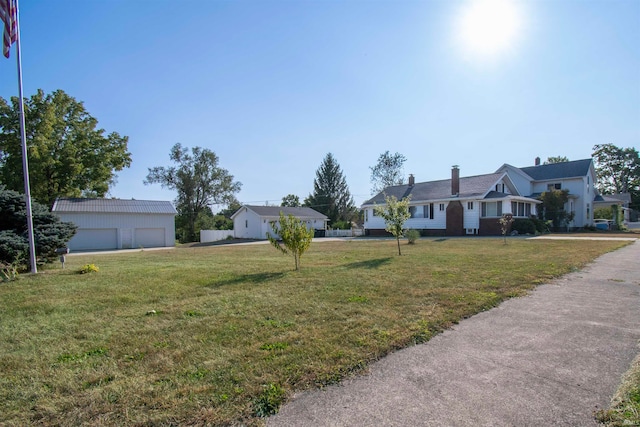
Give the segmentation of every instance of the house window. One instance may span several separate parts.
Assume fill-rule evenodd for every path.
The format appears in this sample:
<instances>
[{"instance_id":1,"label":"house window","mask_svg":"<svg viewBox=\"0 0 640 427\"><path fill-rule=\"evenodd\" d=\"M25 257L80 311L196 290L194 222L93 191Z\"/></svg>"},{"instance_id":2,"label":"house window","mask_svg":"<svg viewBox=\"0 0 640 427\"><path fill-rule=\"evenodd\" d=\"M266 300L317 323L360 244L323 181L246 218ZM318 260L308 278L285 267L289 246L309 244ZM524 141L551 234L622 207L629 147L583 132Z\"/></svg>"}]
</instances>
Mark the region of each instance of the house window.
<instances>
[{"instance_id":1,"label":"house window","mask_svg":"<svg viewBox=\"0 0 640 427\"><path fill-rule=\"evenodd\" d=\"M511 202L511 208L513 216L522 217L529 217L531 214L531 203L517 202L513 201L515 202Z\"/></svg>"},{"instance_id":2,"label":"house window","mask_svg":"<svg viewBox=\"0 0 640 427\"><path fill-rule=\"evenodd\" d=\"M245 228L248 228L248 220L245 220Z\"/></svg>"},{"instance_id":3,"label":"house window","mask_svg":"<svg viewBox=\"0 0 640 427\"><path fill-rule=\"evenodd\" d=\"M369 210L367 209L364 210L365 217L365 221L368 221L368 216Z\"/></svg>"},{"instance_id":4,"label":"house window","mask_svg":"<svg viewBox=\"0 0 640 427\"><path fill-rule=\"evenodd\" d=\"M432 203L430 203L429 208L429 218L432 219L434 218L434 204Z\"/></svg>"},{"instance_id":5,"label":"house window","mask_svg":"<svg viewBox=\"0 0 640 427\"><path fill-rule=\"evenodd\" d=\"M410 206L409 208L410 218L423 218L424 216L424 211L423 206Z\"/></svg>"},{"instance_id":6,"label":"house window","mask_svg":"<svg viewBox=\"0 0 640 427\"><path fill-rule=\"evenodd\" d=\"M499 184L496 184L495 189L495 191L504 193L505 188L505 184L503 183Z\"/></svg>"},{"instance_id":7,"label":"house window","mask_svg":"<svg viewBox=\"0 0 640 427\"><path fill-rule=\"evenodd\" d=\"M371 208L372 216L373 217L377 216L376 213L376 211L374 207L372 210Z\"/></svg>"},{"instance_id":8,"label":"house window","mask_svg":"<svg viewBox=\"0 0 640 427\"><path fill-rule=\"evenodd\" d=\"M562 186L561 183L555 183L551 184L548 184L547 189L549 191L557 190L561 190Z\"/></svg>"},{"instance_id":9,"label":"house window","mask_svg":"<svg viewBox=\"0 0 640 427\"><path fill-rule=\"evenodd\" d=\"M470 202L467 202L467 210L473 210L474 206L474 204L471 200Z\"/></svg>"},{"instance_id":10,"label":"house window","mask_svg":"<svg viewBox=\"0 0 640 427\"><path fill-rule=\"evenodd\" d=\"M443 203L439 204L439 209L440 211L444 211L445 209L445 205L446 204Z\"/></svg>"},{"instance_id":11,"label":"house window","mask_svg":"<svg viewBox=\"0 0 640 427\"><path fill-rule=\"evenodd\" d=\"M498 217L502 216L502 201L495 202L482 202L482 217Z\"/></svg>"}]
</instances>

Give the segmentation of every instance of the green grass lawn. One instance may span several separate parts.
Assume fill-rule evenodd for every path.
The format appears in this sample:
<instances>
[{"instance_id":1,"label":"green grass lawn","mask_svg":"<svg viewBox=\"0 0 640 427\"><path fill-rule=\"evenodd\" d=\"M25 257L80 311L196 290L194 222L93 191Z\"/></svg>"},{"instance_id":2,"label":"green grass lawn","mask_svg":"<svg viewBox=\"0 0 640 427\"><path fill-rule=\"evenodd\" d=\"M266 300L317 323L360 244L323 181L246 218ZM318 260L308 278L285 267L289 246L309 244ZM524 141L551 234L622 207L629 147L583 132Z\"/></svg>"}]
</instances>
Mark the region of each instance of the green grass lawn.
<instances>
[{"instance_id":1,"label":"green grass lawn","mask_svg":"<svg viewBox=\"0 0 640 427\"><path fill-rule=\"evenodd\" d=\"M602 253L622 247L626 242L594 241L543 241L514 239L504 246L502 239L419 240L416 245L403 245L403 257L396 256L395 240L314 243L302 259L302 272L293 272L293 260L267 245L207 247L94 256L69 256L65 270L55 269L0 285L0 425L108 425L259 424L259 417L274 412L292 391L335 383L395 349L422 342L461 319L497 305L506 298L521 295L537 284L579 268ZM77 274L83 264L96 263L100 272Z\"/></svg>"}]
</instances>

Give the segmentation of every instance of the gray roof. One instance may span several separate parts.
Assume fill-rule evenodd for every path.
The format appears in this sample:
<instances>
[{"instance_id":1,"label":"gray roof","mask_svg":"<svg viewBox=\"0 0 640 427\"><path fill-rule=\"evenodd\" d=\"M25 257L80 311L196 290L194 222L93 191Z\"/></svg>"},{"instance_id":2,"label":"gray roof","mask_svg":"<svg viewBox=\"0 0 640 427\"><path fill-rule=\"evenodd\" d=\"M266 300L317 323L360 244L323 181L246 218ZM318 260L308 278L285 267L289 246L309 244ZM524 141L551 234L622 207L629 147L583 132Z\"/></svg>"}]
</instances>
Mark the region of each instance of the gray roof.
<instances>
[{"instance_id":1,"label":"gray roof","mask_svg":"<svg viewBox=\"0 0 640 427\"><path fill-rule=\"evenodd\" d=\"M309 207L291 207L269 206L263 206L243 205L243 209L245 207L251 210L260 216L265 217L279 217L280 211L285 215L292 215L300 219L328 219L327 216Z\"/></svg>"},{"instance_id":2,"label":"gray roof","mask_svg":"<svg viewBox=\"0 0 640 427\"><path fill-rule=\"evenodd\" d=\"M630 193L617 193L619 194L601 195L597 195L594 200L596 202L600 202L623 203L627 205L631 203L631 197Z\"/></svg>"},{"instance_id":3,"label":"gray roof","mask_svg":"<svg viewBox=\"0 0 640 427\"><path fill-rule=\"evenodd\" d=\"M413 202L421 201L450 199L452 197L451 190L451 179L443 180L418 183L412 186L406 184L402 185L389 187L369 200L363 203L363 205L379 204L385 204L385 195L390 196L394 196L399 200L410 195ZM505 173L494 173L490 174L460 178L460 190L458 198L470 198L479 197L491 190Z\"/></svg>"},{"instance_id":4,"label":"gray roof","mask_svg":"<svg viewBox=\"0 0 640 427\"><path fill-rule=\"evenodd\" d=\"M165 201L153 201L135 200L113 199L69 198L59 198L53 204L52 212L77 213L124 213L147 214L169 214L176 215L177 213L171 202Z\"/></svg>"},{"instance_id":5,"label":"gray roof","mask_svg":"<svg viewBox=\"0 0 640 427\"><path fill-rule=\"evenodd\" d=\"M581 160L526 167L518 168L535 180L540 181L566 178L581 177L586 176L589 172L592 161L592 159L585 159Z\"/></svg>"}]
</instances>

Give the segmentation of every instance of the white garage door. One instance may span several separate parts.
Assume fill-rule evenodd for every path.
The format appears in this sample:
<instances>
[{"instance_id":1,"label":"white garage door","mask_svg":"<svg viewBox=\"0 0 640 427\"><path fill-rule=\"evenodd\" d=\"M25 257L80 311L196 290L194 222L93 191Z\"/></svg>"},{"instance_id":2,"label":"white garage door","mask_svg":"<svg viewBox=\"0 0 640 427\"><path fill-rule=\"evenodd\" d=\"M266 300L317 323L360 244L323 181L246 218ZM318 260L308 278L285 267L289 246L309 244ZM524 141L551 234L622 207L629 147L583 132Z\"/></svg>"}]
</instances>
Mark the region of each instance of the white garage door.
<instances>
[{"instance_id":1,"label":"white garage door","mask_svg":"<svg viewBox=\"0 0 640 427\"><path fill-rule=\"evenodd\" d=\"M98 250L117 249L117 229L113 228L114 229L79 229L69 243L69 248L72 250Z\"/></svg>"},{"instance_id":2,"label":"white garage door","mask_svg":"<svg viewBox=\"0 0 640 427\"><path fill-rule=\"evenodd\" d=\"M162 228L139 228L135 230L135 247L165 247L165 230Z\"/></svg>"}]
</instances>

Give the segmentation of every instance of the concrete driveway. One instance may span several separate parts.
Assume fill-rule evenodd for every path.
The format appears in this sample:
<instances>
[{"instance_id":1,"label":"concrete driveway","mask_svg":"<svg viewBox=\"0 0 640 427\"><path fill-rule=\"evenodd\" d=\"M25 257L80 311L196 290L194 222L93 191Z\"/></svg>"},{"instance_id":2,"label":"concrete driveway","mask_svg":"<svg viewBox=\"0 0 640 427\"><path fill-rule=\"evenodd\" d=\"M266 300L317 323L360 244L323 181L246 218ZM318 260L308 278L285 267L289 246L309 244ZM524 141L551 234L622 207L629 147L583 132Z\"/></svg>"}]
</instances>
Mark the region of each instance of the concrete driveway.
<instances>
[{"instance_id":1,"label":"concrete driveway","mask_svg":"<svg viewBox=\"0 0 640 427\"><path fill-rule=\"evenodd\" d=\"M537 288L528 296L510 300L491 310L472 317L424 344L398 351L372 365L369 374L327 388L298 394L275 415L267 420L267 426L462 426L598 426L592 413L607 406L623 375L639 351L640 319L640 241L602 256L583 270Z\"/></svg>"}]
</instances>

